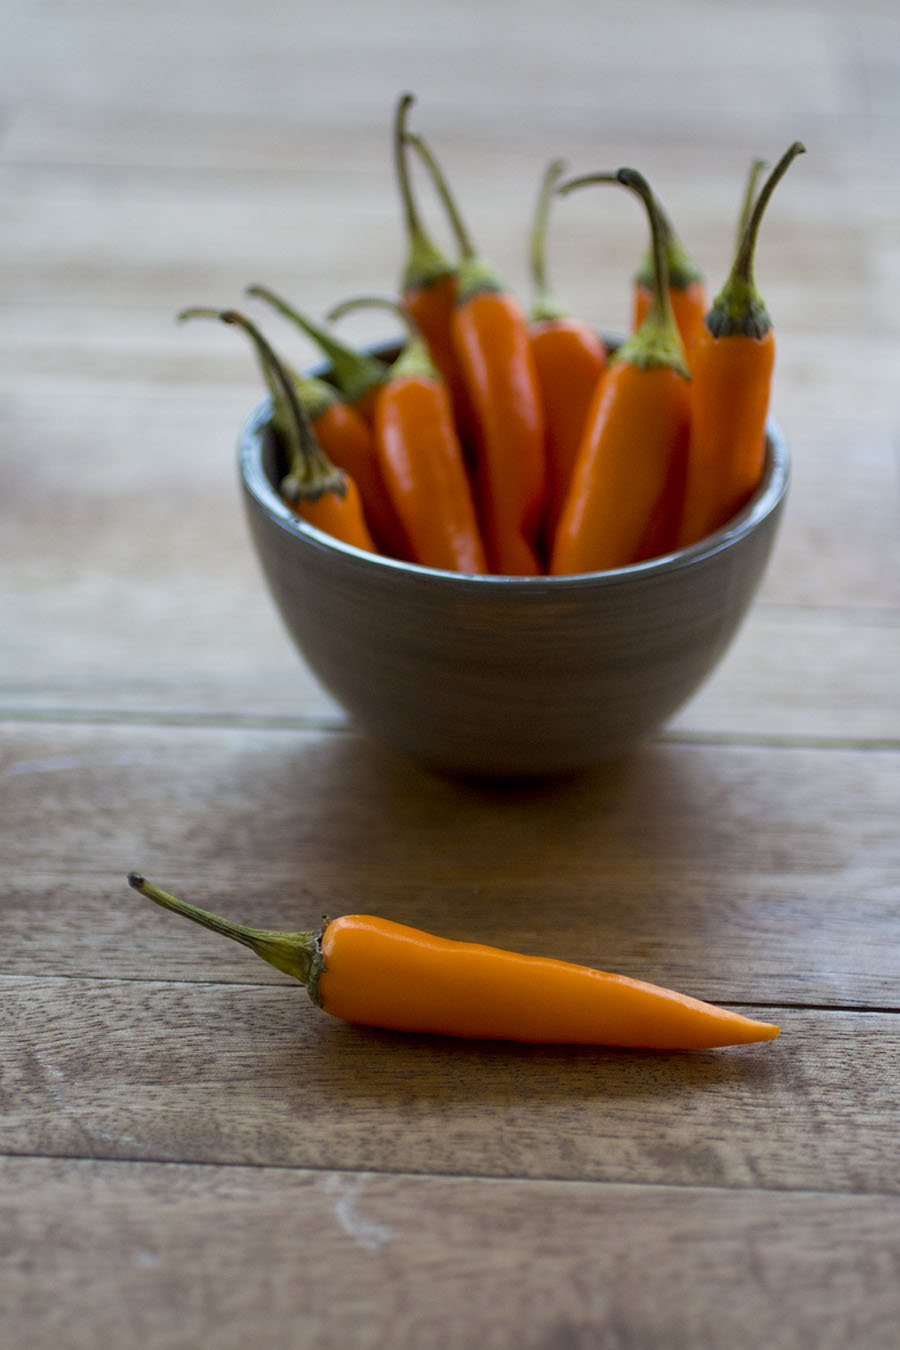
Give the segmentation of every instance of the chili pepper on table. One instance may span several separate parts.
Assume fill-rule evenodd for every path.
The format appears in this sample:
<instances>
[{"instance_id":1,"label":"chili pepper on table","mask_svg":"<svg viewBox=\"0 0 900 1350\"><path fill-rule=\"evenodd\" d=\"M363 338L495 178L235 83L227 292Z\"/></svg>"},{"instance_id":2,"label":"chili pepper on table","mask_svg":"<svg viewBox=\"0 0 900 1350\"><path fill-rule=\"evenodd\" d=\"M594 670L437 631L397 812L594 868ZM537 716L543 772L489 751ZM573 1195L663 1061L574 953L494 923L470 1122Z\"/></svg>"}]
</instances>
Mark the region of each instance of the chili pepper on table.
<instances>
[{"instance_id":1,"label":"chili pepper on table","mask_svg":"<svg viewBox=\"0 0 900 1350\"><path fill-rule=\"evenodd\" d=\"M485 573L487 564L462 446L457 433L449 392L424 339L403 306L392 301L363 296L338 305L328 316L333 320L361 305L383 306L400 315L409 328L409 338L379 388L374 408L375 442L384 481L411 544L413 560L425 566L474 574Z\"/></svg>"},{"instance_id":2,"label":"chili pepper on table","mask_svg":"<svg viewBox=\"0 0 900 1350\"><path fill-rule=\"evenodd\" d=\"M403 304L426 342L435 364L447 383L459 431L465 445L469 445L474 437L474 416L451 334L451 322L458 295L458 270L456 265L435 243L425 229L413 193L409 170L406 120L415 97L408 93L401 95L396 107L393 134L395 171L407 238L407 254L401 275L400 290Z\"/></svg>"},{"instance_id":3,"label":"chili pepper on table","mask_svg":"<svg viewBox=\"0 0 900 1350\"><path fill-rule=\"evenodd\" d=\"M260 285L246 287L246 295L264 300L311 338L330 362L332 380L348 403L370 422L375 398L385 372L384 363L367 353L355 350L267 287Z\"/></svg>"},{"instance_id":4,"label":"chili pepper on table","mask_svg":"<svg viewBox=\"0 0 900 1350\"><path fill-rule=\"evenodd\" d=\"M244 945L279 970L297 979L325 1012L352 1023L398 1031L535 1043L586 1044L665 1050L703 1049L770 1040L778 1036L779 1028L650 983L554 959L524 955L484 945L445 939L372 915L354 914L323 922L321 931L282 932L239 925L174 897L136 873L130 873L129 885L156 904Z\"/></svg>"},{"instance_id":5,"label":"chili pepper on table","mask_svg":"<svg viewBox=\"0 0 900 1350\"><path fill-rule=\"evenodd\" d=\"M368 551L377 551L365 518L361 497L353 479L329 459L318 442L291 374L254 323L237 311L193 307L178 315L183 320L199 317L218 319L224 323L241 327L252 339L261 369L272 398L272 424L288 455L288 472L280 482L279 493L303 519L336 538Z\"/></svg>"},{"instance_id":6,"label":"chili pepper on table","mask_svg":"<svg viewBox=\"0 0 900 1350\"><path fill-rule=\"evenodd\" d=\"M617 181L642 198L650 220L655 272L653 305L641 326L615 353L595 395L554 543L549 571L556 575L604 570L630 564L645 550L648 533L663 534L660 518L674 537L690 415L689 374L670 300L664 237L653 195L645 179L633 169L623 168L613 175L591 175L571 180L558 190L566 192L591 183Z\"/></svg>"},{"instance_id":7,"label":"chili pepper on table","mask_svg":"<svg viewBox=\"0 0 900 1350\"><path fill-rule=\"evenodd\" d=\"M448 209L460 252L457 304L452 317L452 335L477 424L476 490L490 570L503 575L540 575L539 541L546 496L545 421L524 308L487 262L477 254L440 166L422 138L408 133L407 139L423 158Z\"/></svg>"},{"instance_id":8,"label":"chili pepper on table","mask_svg":"<svg viewBox=\"0 0 900 1350\"><path fill-rule=\"evenodd\" d=\"M685 349L688 354L707 309L707 295L704 274L681 242L670 220L657 199L657 208L665 249L668 277L668 292L674 315ZM654 262L651 246L633 279L632 308L632 331L637 332L651 307L654 287Z\"/></svg>"},{"instance_id":9,"label":"chili pepper on table","mask_svg":"<svg viewBox=\"0 0 900 1350\"><path fill-rule=\"evenodd\" d=\"M751 209L727 280L700 328L691 355L693 381L691 423L684 508L679 534L679 545L690 546L726 523L752 494L761 479L765 458L765 434L775 356L775 344L771 320L754 282L754 254L762 217L774 190L795 158L806 149L799 141L792 144L770 172Z\"/></svg>"},{"instance_id":10,"label":"chili pepper on table","mask_svg":"<svg viewBox=\"0 0 900 1350\"><path fill-rule=\"evenodd\" d=\"M566 166L561 159L548 164L541 181L530 239L530 266L533 290L530 318L529 339L546 421L547 499L544 533L548 542L553 539L571 477L589 409L607 360L606 347L589 323L571 313L557 299L548 285L546 262L546 238L550 204L555 187Z\"/></svg>"}]
</instances>

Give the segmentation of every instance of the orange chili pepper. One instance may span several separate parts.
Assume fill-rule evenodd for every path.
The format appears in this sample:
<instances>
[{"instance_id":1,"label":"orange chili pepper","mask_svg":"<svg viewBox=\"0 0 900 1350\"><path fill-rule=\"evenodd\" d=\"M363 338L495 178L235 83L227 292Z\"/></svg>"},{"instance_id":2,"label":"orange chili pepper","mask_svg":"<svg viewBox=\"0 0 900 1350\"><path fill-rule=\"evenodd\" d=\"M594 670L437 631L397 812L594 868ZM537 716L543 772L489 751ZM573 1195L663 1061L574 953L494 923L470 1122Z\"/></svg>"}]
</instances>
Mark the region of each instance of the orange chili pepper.
<instances>
[{"instance_id":1,"label":"orange chili pepper","mask_svg":"<svg viewBox=\"0 0 900 1350\"><path fill-rule=\"evenodd\" d=\"M689 546L725 524L752 494L760 481L765 461L765 433L775 356L775 344L771 320L755 285L752 263L762 217L776 185L805 146L795 141L774 167L759 193L748 217L729 277L700 328L691 356L693 382L691 435L688 453L686 492L678 544Z\"/></svg>"},{"instance_id":2,"label":"orange chili pepper","mask_svg":"<svg viewBox=\"0 0 900 1350\"><path fill-rule=\"evenodd\" d=\"M664 239L652 192L643 177L633 169L622 168L616 175L592 175L572 180L560 189L563 193L588 183L618 181L642 198L650 219L655 269L654 302L640 329L615 353L595 395L553 547L550 570L552 574L591 572L627 565L635 560L656 520L670 515L672 533L677 525L676 508L664 507L665 494L680 477L679 464L686 454L690 410L689 375L669 296Z\"/></svg>"},{"instance_id":3,"label":"orange chili pepper","mask_svg":"<svg viewBox=\"0 0 900 1350\"><path fill-rule=\"evenodd\" d=\"M380 551L402 560L411 560L413 556L408 536L385 484L379 462L374 432L361 414L343 399L327 381L315 377L296 375L293 382L301 404L309 417L316 438L327 457L350 476L360 493L367 523Z\"/></svg>"},{"instance_id":4,"label":"orange chili pepper","mask_svg":"<svg viewBox=\"0 0 900 1350\"><path fill-rule=\"evenodd\" d=\"M408 165L406 119L415 96L407 92L401 96L396 107L394 130L394 152L396 176L403 212L408 245L407 255L401 276L400 290L404 306L427 343L431 356L448 386L454 413L464 444L469 445L474 437L474 416L451 334L451 321L458 297L457 267L434 242L425 230L413 195Z\"/></svg>"},{"instance_id":5,"label":"orange chili pepper","mask_svg":"<svg viewBox=\"0 0 900 1350\"><path fill-rule=\"evenodd\" d=\"M288 473L281 481L279 490L283 498L301 518L332 536L367 551L377 551L365 519L361 497L353 479L331 461L320 446L299 397L294 379L255 324L235 310L217 310L197 307L183 311L178 317L183 320L198 317L215 318L227 324L240 326L253 341L261 369L272 398L272 424L288 455Z\"/></svg>"},{"instance_id":6,"label":"orange chili pepper","mask_svg":"<svg viewBox=\"0 0 900 1350\"><path fill-rule=\"evenodd\" d=\"M607 361L607 349L593 328L561 305L548 286L545 255L546 235L550 201L557 181L566 167L563 160L556 160L547 166L539 191L531 237L530 257L533 294L530 316L529 339L545 416L547 463L547 500L544 533L549 542L553 539L570 481L590 406Z\"/></svg>"},{"instance_id":7,"label":"orange chili pepper","mask_svg":"<svg viewBox=\"0 0 900 1350\"><path fill-rule=\"evenodd\" d=\"M268 288L260 285L246 287L247 295L262 299L295 324L314 341L330 362L330 376L348 403L370 423L378 388L384 377L385 364L367 353L354 350Z\"/></svg>"},{"instance_id":8,"label":"orange chili pepper","mask_svg":"<svg viewBox=\"0 0 900 1350\"><path fill-rule=\"evenodd\" d=\"M674 315L685 349L688 354L707 310L707 292L703 273L680 241L668 217L657 201L660 225L663 234L668 274L668 292ZM638 331L652 305L654 282L654 264L651 247L634 277L632 299L632 332Z\"/></svg>"},{"instance_id":9,"label":"orange chili pepper","mask_svg":"<svg viewBox=\"0 0 900 1350\"><path fill-rule=\"evenodd\" d=\"M506 575L540 575L539 538L546 498L545 420L524 309L486 261L477 254L436 159L420 136L406 136L424 159L446 204L452 207L451 221L460 249L459 290L451 327L455 346L477 423L476 485L485 544L492 571Z\"/></svg>"},{"instance_id":10,"label":"orange chili pepper","mask_svg":"<svg viewBox=\"0 0 900 1350\"><path fill-rule=\"evenodd\" d=\"M349 915L325 922L319 932L285 932L257 929L234 923L170 895L134 872L127 877L132 888L160 906L245 945L280 971L297 979L325 1012L352 1023L406 1032L535 1043L586 1044L667 1050L702 1049L770 1040L778 1036L780 1028L643 981L555 959L523 955L489 946L441 938L370 914Z\"/></svg>"},{"instance_id":11,"label":"orange chili pepper","mask_svg":"<svg viewBox=\"0 0 900 1350\"><path fill-rule=\"evenodd\" d=\"M428 567L474 574L487 572L487 563L461 443L457 434L449 392L424 339L404 308L393 301L363 296L343 303L330 312L330 320L362 305L384 306L399 314L410 329L408 340L380 386L374 410L375 441L383 478L412 546L413 560Z\"/></svg>"}]
</instances>

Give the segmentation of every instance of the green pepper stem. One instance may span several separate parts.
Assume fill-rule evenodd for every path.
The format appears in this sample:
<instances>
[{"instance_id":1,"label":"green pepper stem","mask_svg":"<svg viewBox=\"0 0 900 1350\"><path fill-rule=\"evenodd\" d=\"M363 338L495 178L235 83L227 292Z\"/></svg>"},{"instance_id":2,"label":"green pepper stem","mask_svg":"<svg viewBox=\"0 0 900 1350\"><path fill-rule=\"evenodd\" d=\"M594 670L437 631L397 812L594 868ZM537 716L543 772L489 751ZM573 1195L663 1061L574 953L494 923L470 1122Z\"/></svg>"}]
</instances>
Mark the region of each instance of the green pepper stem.
<instances>
[{"instance_id":1,"label":"green pepper stem","mask_svg":"<svg viewBox=\"0 0 900 1350\"><path fill-rule=\"evenodd\" d=\"M797 140L788 148L771 171L756 199L746 221L729 276L705 320L710 332L717 338L734 335L764 338L771 328L771 320L756 286L754 274L755 249L762 219L775 188L797 156L805 152L805 146Z\"/></svg>"},{"instance_id":2,"label":"green pepper stem","mask_svg":"<svg viewBox=\"0 0 900 1350\"><path fill-rule=\"evenodd\" d=\"M388 378L415 374L431 379L441 379L431 356L427 343L421 334L413 317L402 303L392 298L366 295L349 298L335 305L327 314L328 322L333 322L360 308L382 309L392 313L402 321L407 333L407 339L400 354L389 368Z\"/></svg>"},{"instance_id":3,"label":"green pepper stem","mask_svg":"<svg viewBox=\"0 0 900 1350\"><path fill-rule=\"evenodd\" d=\"M594 173L569 180L556 190L562 195L586 185L602 183L618 183L632 191L642 200L649 218L653 264L652 295L649 310L637 333L632 334L613 356L614 361L626 360L642 368L668 366L678 371L686 378L690 378L682 341L677 326L669 294L669 274L665 229L656 199L645 178L636 170L624 166L613 173Z\"/></svg>"},{"instance_id":4,"label":"green pepper stem","mask_svg":"<svg viewBox=\"0 0 900 1350\"><path fill-rule=\"evenodd\" d=\"M261 369L272 397L273 423L286 444L289 460L289 471L281 486L282 493L291 500L314 500L326 492L346 494L346 480L344 475L327 457L319 444L299 395L295 377L287 369L256 325L239 311L195 307L181 312L178 319L185 320L198 317L215 318L226 324L240 326L253 341Z\"/></svg>"},{"instance_id":5,"label":"green pepper stem","mask_svg":"<svg viewBox=\"0 0 900 1350\"><path fill-rule=\"evenodd\" d=\"M479 254L464 221L447 179L433 151L422 137L413 133L407 133L405 139L416 151L424 163L444 207L457 244L460 259L458 273L458 304L462 304L480 291L504 291L503 283L490 263Z\"/></svg>"},{"instance_id":6,"label":"green pepper stem","mask_svg":"<svg viewBox=\"0 0 900 1350\"><path fill-rule=\"evenodd\" d=\"M260 285L253 285L246 288L246 294L263 300L296 325L316 343L330 362L335 383L350 402L356 402L381 381L384 373L383 366L375 358L354 350L268 288Z\"/></svg>"},{"instance_id":7,"label":"green pepper stem","mask_svg":"<svg viewBox=\"0 0 900 1350\"><path fill-rule=\"evenodd\" d=\"M768 161L761 158L755 158L751 163L747 176L744 193L738 219L738 224L735 237L735 254L740 247L752 210L761 174L769 167Z\"/></svg>"},{"instance_id":8,"label":"green pepper stem","mask_svg":"<svg viewBox=\"0 0 900 1350\"><path fill-rule=\"evenodd\" d=\"M415 100L412 93L403 93L396 104L393 135L394 164L408 243L408 251L401 278L401 291L406 291L433 284L455 273L455 267L426 231L413 193L407 153L408 137L406 125L409 110Z\"/></svg>"},{"instance_id":9,"label":"green pepper stem","mask_svg":"<svg viewBox=\"0 0 900 1350\"><path fill-rule=\"evenodd\" d=\"M168 911L178 914L218 934L234 940L249 948L275 968L295 978L309 988L317 978L321 962L319 951L320 934L310 931L287 932L254 928L228 920L178 898L152 883L135 871L128 874L129 885L142 895Z\"/></svg>"},{"instance_id":10,"label":"green pepper stem","mask_svg":"<svg viewBox=\"0 0 900 1350\"><path fill-rule=\"evenodd\" d=\"M427 169L445 210L458 247L461 259L470 260L477 256L477 252L454 195L450 189L448 180L435 154L427 142L417 133L405 132L404 140L414 148Z\"/></svg>"},{"instance_id":11,"label":"green pepper stem","mask_svg":"<svg viewBox=\"0 0 900 1350\"><path fill-rule=\"evenodd\" d=\"M532 321L537 322L565 317L569 311L557 301L548 284L546 257L546 244L550 207L557 183L566 168L566 162L561 159L555 159L548 164L542 176L536 203L529 244L529 256L533 292L531 312Z\"/></svg>"}]
</instances>

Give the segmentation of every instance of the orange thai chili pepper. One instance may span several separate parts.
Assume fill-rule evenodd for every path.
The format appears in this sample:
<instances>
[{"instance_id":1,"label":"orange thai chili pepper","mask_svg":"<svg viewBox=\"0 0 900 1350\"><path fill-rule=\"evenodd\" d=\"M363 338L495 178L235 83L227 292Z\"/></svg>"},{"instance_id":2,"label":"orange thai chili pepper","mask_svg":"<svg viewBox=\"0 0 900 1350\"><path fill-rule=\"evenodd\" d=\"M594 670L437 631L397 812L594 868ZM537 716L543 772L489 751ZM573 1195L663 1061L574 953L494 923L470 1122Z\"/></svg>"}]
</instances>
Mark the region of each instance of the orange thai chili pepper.
<instances>
[{"instance_id":1,"label":"orange thai chili pepper","mask_svg":"<svg viewBox=\"0 0 900 1350\"><path fill-rule=\"evenodd\" d=\"M365 520L361 497L353 479L330 460L319 445L290 373L256 325L236 310L217 310L197 307L183 311L179 317L184 320L196 317L216 318L224 323L241 327L252 339L261 369L272 398L272 424L288 456L288 472L278 486L281 496L301 518L334 537L368 551L378 551Z\"/></svg>"},{"instance_id":2,"label":"orange thai chili pepper","mask_svg":"<svg viewBox=\"0 0 900 1350\"><path fill-rule=\"evenodd\" d=\"M297 375L294 383L300 402L310 419L317 441L328 458L351 477L360 493L367 523L380 552L407 562L413 558L408 536L385 484L379 463L374 431L360 413L343 399L327 381L315 377Z\"/></svg>"},{"instance_id":3,"label":"orange thai chili pepper","mask_svg":"<svg viewBox=\"0 0 900 1350\"><path fill-rule=\"evenodd\" d=\"M324 921L320 931L285 932L257 929L234 923L177 898L132 872L128 883L148 899L250 949L279 970L297 979L325 1012L351 1023L407 1032L536 1043L585 1044L667 1050L702 1049L770 1040L778 1036L780 1028L637 979L555 959L523 955L489 946L446 939L372 915L356 914Z\"/></svg>"},{"instance_id":4,"label":"orange thai chili pepper","mask_svg":"<svg viewBox=\"0 0 900 1350\"><path fill-rule=\"evenodd\" d=\"M588 412L607 359L606 347L590 324L566 309L549 289L546 266L546 237L550 203L555 185L566 167L563 160L554 160L545 170L538 196L530 243L530 259L533 294L530 315L529 339L545 415L547 463L547 500L544 530L547 541L553 539L572 474Z\"/></svg>"},{"instance_id":5,"label":"orange thai chili pepper","mask_svg":"<svg viewBox=\"0 0 900 1350\"><path fill-rule=\"evenodd\" d=\"M330 377L347 402L370 421L378 388L384 377L385 364L366 352L356 351L268 288L260 285L253 285L246 288L247 295L262 299L297 326L313 340L330 362Z\"/></svg>"},{"instance_id":6,"label":"orange thai chili pepper","mask_svg":"<svg viewBox=\"0 0 900 1350\"><path fill-rule=\"evenodd\" d=\"M361 305L385 306L401 316L409 329L408 340L380 386L374 410L374 434L383 478L411 544L413 560L424 566L473 574L486 573L487 564L462 446L458 436L448 388L413 320L399 303L374 297L361 297L339 304L328 316L332 320Z\"/></svg>"},{"instance_id":7,"label":"orange thai chili pepper","mask_svg":"<svg viewBox=\"0 0 900 1350\"><path fill-rule=\"evenodd\" d=\"M761 479L765 458L765 433L775 356L775 344L771 320L755 285L753 263L760 223L771 195L793 160L806 149L799 141L791 145L772 170L759 193L748 218L728 279L702 324L692 350L692 420L684 507L679 537L681 547L695 543L727 522L752 494Z\"/></svg>"},{"instance_id":8,"label":"orange thai chili pepper","mask_svg":"<svg viewBox=\"0 0 900 1350\"><path fill-rule=\"evenodd\" d=\"M663 234L668 274L668 292L674 315L685 349L688 354L707 310L707 292L703 273L680 241L669 219L657 201L660 223ZM651 248L647 253L633 280L632 305L632 331L637 332L651 307L654 283L654 265Z\"/></svg>"},{"instance_id":9,"label":"orange thai chili pepper","mask_svg":"<svg viewBox=\"0 0 900 1350\"><path fill-rule=\"evenodd\" d=\"M531 576L540 574L539 539L546 499L545 419L528 332L528 319L522 305L475 249L437 160L419 136L406 137L422 156L450 213L460 252L458 301L451 321L453 338L477 423L476 487L485 544L492 571L506 575Z\"/></svg>"},{"instance_id":10,"label":"orange thai chili pepper","mask_svg":"<svg viewBox=\"0 0 900 1350\"><path fill-rule=\"evenodd\" d=\"M679 480L679 464L686 454L690 410L689 373L669 297L664 239L651 190L642 176L633 169L622 168L616 175L592 175L572 180L559 189L565 192L588 183L618 181L642 198L650 219L656 277L653 304L641 327L615 353L595 395L553 547L550 570L554 574L592 572L627 565L635 560L660 511L667 491ZM673 534L677 520L674 508L670 514Z\"/></svg>"},{"instance_id":11,"label":"orange thai chili pepper","mask_svg":"<svg viewBox=\"0 0 900 1350\"><path fill-rule=\"evenodd\" d=\"M474 434L474 416L451 334L451 322L458 294L457 266L435 243L425 229L413 194L408 162L406 120L415 96L406 92L399 99L396 107L393 138L396 177L404 218L408 249L400 280L400 291L404 306L427 343L431 356L448 386L459 431L466 445L471 444Z\"/></svg>"}]
</instances>

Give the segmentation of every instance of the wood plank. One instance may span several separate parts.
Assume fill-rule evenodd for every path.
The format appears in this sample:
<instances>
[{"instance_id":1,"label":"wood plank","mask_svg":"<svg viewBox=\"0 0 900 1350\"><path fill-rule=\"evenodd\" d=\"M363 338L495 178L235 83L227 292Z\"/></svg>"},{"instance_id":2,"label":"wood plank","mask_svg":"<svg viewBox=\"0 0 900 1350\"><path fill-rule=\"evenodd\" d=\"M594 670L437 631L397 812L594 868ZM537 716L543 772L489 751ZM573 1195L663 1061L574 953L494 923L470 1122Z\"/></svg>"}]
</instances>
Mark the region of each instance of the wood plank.
<instances>
[{"instance_id":1,"label":"wood plank","mask_svg":"<svg viewBox=\"0 0 900 1350\"><path fill-rule=\"evenodd\" d=\"M354 1028L322 1014L297 987L9 977L0 982L9 1025L18 1029L6 1050L0 1152L15 1154L334 1168L511 1177L876 1193L900 1194L900 1042L898 1014L762 1010L760 1016L781 1021L783 1035L773 1042L743 1048L677 1054L459 1041Z\"/></svg>"},{"instance_id":2,"label":"wood plank","mask_svg":"<svg viewBox=\"0 0 900 1350\"><path fill-rule=\"evenodd\" d=\"M388 1344L408 1350L520 1347L524 1350L580 1350L631 1345L656 1350L702 1346L786 1350L801 1346L893 1350L900 1307L897 1199L713 1190L457 1180L306 1172L13 1160L1 1164L6 1259L0 1285L0 1330L8 1350L93 1350L97 1345L142 1345L161 1350L295 1343L317 1350L349 1345L367 1350Z\"/></svg>"},{"instance_id":3,"label":"wood plank","mask_svg":"<svg viewBox=\"0 0 900 1350\"><path fill-rule=\"evenodd\" d=\"M779 129L786 121L864 112L856 83L838 78L859 61L859 46L843 41L842 15L813 7L795 10L766 6L711 11L695 2L676 15L660 0L643 5L639 44L631 16L609 9L588 14L573 0L550 12L537 0L521 5L515 34L502 11L463 0L452 24L427 7L413 15L398 5L381 6L380 22L372 23L367 5L356 0L337 13L323 12L298 32L281 3L266 2L251 14L232 3L213 6L206 0L186 10L171 3L125 18L105 4L84 5L71 15L33 14L18 43L31 81L24 85L20 69L9 70L10 98L122 113L163 105L179 117L275 118L314 128L320 120L356 125L386 89L403 89L415 75L428 76L429 97L450 116L488 136L502 126L533 134L545 117L604 126L596 112L629 109L631 117L665 135L674 114L682 134L717 123ZM854 14L860 27L873 8L871 2ZM498 50L516 55L507 64L496 60Z\"/></svg>"},{"instance_id":4,"label":"wood plank","mask_svg":"<svg viewBox=\"0 0 900 1350\"><path fill-rule=\"evenodd\" d=\"M8 969L26 973L244 979L247 954L147 907L123 883L132 867L206 906L259 925L292 929L317 924L320 915L367 910L435 931L619 970L717 1001L896 1007L899 954L895 935L899 779L896 753L660 744L597 772L561 782L525 787L479 787L429 775L353 736L246 728L8 725L0 758L8 885L2 903ZM267 967L256 961L251 978L268 979Z\"/></svg>"}]
</instances>

